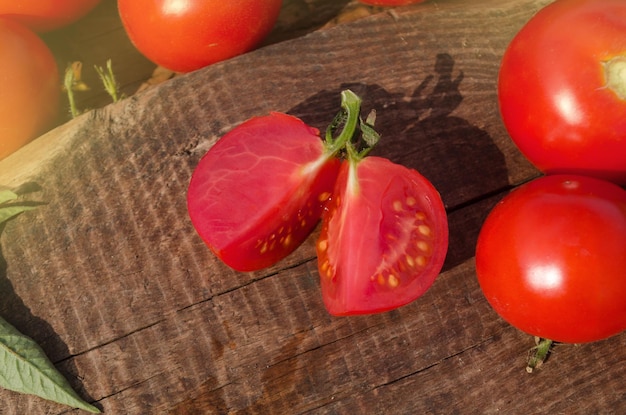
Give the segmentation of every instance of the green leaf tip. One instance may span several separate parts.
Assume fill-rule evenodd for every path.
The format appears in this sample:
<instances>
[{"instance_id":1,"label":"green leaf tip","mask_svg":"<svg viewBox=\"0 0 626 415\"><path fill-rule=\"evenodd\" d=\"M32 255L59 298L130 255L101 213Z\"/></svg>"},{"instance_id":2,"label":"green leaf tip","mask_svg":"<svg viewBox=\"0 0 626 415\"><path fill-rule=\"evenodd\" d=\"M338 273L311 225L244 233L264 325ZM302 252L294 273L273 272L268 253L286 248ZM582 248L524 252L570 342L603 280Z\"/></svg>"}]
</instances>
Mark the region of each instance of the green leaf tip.
<instances>
[{"instance_id":1,"label":"green leaf tip","mask_svg":"<svg viewBox=\"0 0 626 415\"><path fill-rule=\"evenodd\" d=\"M0 386L6 389L21 393L33 395L54 402L76 408L82 409L91 413L102 413L99 409L83 400L72 388L68 381L63 377L36 342L21 333L9 323L0 317Z\"/></svg>"}]
</instances>

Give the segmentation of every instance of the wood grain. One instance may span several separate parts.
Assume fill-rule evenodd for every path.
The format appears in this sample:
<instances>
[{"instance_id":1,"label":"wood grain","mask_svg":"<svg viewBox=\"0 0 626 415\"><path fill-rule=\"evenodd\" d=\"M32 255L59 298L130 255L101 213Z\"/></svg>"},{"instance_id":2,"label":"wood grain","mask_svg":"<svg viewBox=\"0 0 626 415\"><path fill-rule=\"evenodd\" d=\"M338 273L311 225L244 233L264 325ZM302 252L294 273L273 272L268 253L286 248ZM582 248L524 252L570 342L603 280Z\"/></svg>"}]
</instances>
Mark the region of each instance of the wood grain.
<instances>
[{"instance_id":1,"label":"wood grain","mask_svg":"<svg viewBox=\"0 0 626 415\"><path fill-rule=\"evenodd\" d=\"M546 0L481 0L476 2L432 1L415 7L399 8L264 47L250 54L180 77L66 123L0 163L0 183L11 186L30 184L25 199L46 203L12 221L2 230L0 265L1 315L38 342L82 395L110 414L232 414L583 413L622 413L626 407L620 367L626 359L624 335L585 346L558 345L549 363L532 376L525 372L525 357L534 340L507 325L491 310L480 292L474 273L473 254L476 235L489 209L511 188L538 175L509 141L498 115L495 84L500 57L512 36ZM444 270L427 295L404 308L378 315L334 319L326 313L320 298L314 247L316 232L292 255L271 269L253 273L235 273L213 257L193 230L186 213L184 191L199 159L223 133L247 118L274 110L291 112L322 129L339 107L338 91L348 86L364 97L364 109L376 108L383 138L376 152L422 171L439 187L449 212L452 244ZM1 390L2 414L68 414L67 408Z\"/></svg>"}]
</instances>

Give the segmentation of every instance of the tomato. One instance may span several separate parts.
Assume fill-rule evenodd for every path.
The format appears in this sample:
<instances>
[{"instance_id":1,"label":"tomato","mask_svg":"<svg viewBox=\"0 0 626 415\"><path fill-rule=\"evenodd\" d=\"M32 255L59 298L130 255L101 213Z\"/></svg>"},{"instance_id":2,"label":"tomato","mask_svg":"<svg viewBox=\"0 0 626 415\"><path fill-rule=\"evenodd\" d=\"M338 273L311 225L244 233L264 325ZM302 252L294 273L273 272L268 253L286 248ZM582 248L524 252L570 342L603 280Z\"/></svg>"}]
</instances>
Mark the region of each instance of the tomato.
<instances>
[{"instance_id":1,"label":"tomato","mask_svg":"<svg viewBox=\"0 0 626 415\"><path fill-rule=\"evenodd\" d=\"M0 18L0 77L2 84L0 91L0 159L4 158L49 128L57 115L60 92L60 82L57 65L51 52L39 37L29 29L15 22Z\"/></svg>"},{"instance_id":2,"label":"tomato","mask_svg":"<svg viewBox=\"0 0 626 415\"><path fill-rule=\"evenodd\" d=\"M507 48L502 59L498 83L498 97L503 121L511 137L526 157L545 173L574 173L588 175L626 184L626 74L626 3L622 0L558 0L541 10L519 31Z\"/></svg>"},{"instance_id":3,"label":"tomato","mask_svg":"<svg viewBox=\"0 0 626 415\"><path fill-rule=\"evenodd\" d=\"M344 315L374 313L390 310L409 303L424 294L433 283L441 269L447 252L448 242L448 226L445 208L437 191L427 180L416 171L380 157L369 156L362 159L352 158L342 164L332 198L323 216L321 233L316 246L323 299L327 310L334 315Z\"/></svg>"},{"instance_id":4,"label":"tomato","mask_svg":"<svg viewBox=\"0 0 626 415\"><path fill-rule=\"evenodd\" d=\"M603 180L578 175L555 175L541 177L511 192L489 214L480 232L476 250L476 268L478 280L486 298L498 314L515 327L532 335L561 342L578 343L600 340L623 331L626 327L626 208L626 191L614 184Z\"/></svg>"},{"instance_id":5,"label":"tomato","mask_svg":"<svg viewBox=\"0 0 626 415\"><path fill-rule=\"evenodd\" d=\"M282 5L282 0L151 0L118 0L119 13L129 38L139 51L149 59L157 64L174 71L187 72L239 55L254 48L269 34L276 22Z\"/></svg>"},{"instance_id":6,"label":"tomato","mask_svg":"<svg viewBox=\"0 0 626 415\"><path fill-rule=\"evenodd\" d=\"M2 16L21 23L38 32L45 32L65 26L83 17L98 4L101 0L0 0L0 16Z\"/></svg>"},{"instance_id":7,"label":"tomato","mask_svg":"<svg viewBox=\"0 0 626 415\"><path fill-rule=\"evenodd\" d=\"M386 6L395 6L413 4L422 2L425 0L358 0L362 3L371 5Z\"/></svg>"},{"instance_id":8,"label":"tomato","mask_svg":"<svg viewBox=\"0 0 626 415\"><path fill-rule=\"evenodd\" d=\"M272 113L266 116L252 118L226 134L206 154L195 169L188 190L188 210L192 221L199 234L216 255L229 266L240 271L258 270L274 264L297 248L319 221L324 204L330 195L339 169L340 160L334 157L334 151L326 149L316 130L295 117L280 113Z\"/></svg>"}]
</instances>

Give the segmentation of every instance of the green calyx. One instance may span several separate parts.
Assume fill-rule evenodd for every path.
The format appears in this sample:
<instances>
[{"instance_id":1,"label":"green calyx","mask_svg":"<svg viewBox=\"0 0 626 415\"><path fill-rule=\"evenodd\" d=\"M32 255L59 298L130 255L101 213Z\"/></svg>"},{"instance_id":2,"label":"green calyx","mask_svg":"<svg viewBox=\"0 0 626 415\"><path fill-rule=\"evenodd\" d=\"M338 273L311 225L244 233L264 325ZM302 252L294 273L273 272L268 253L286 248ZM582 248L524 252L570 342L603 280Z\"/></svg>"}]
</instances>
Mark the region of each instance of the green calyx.
<instances>
[{"instance_id":1,"label":"green calyx","mask_svg":"<svg viewBox=\"0 0 626 415\"><path fill-rule=\"evenodd\" d=\"M364 122L360 116L361 105L362 99L350 90L344 90L341 94L341 109L326 130L325 143L328 153L335 154L344 153L348 160L352 162L356 162L366 156L378 142L381 136L374 130L374 124L376 115L374 110L369 114ZM335 138L336 131L340 128L342 129Z\"/></svg>"}]
</instances>

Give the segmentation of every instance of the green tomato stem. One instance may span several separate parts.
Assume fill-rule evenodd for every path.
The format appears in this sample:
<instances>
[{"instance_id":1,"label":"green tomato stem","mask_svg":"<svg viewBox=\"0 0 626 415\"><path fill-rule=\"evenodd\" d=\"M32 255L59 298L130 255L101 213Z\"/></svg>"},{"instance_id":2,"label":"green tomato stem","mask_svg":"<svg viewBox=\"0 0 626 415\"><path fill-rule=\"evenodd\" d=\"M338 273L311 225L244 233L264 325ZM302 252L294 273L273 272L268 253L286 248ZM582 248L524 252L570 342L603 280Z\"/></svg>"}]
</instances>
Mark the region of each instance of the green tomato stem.
<instances>
[{"instance_id":1,"label":"green tomato stem","mask_svg":"<svg viewBox=\"0 0 626 415\"><path fill-rule=\"evenodd\" d=\"M327 129L325 139L326 150L327 154L335 155L345 149L348 154L348 159L357 161L364 157L378 141L381 136L374 130L373 126L375 119L375 112L372 111L365 122L360 118L361 102L361 98L350 90L344 90L341 94L341 110L335 117ZM359 138L363 140L367 147L359 153L354 142L357 130L360 130L361 134ZM335 139L335 132L340 127L343 129Z\"/></svg>"},{"instance_id":2,"label":"green tomato stem","mask_svg":"<svg viewBox=\"0 0 626 415\"><path fill-rule=\"evenodd\" d=\"M75 100L74 93L73 89L75 81L75 74L73 69L70 65L66 69L64 79L64 88L66 91L70 108L70 113L73 118L77 117L80 113L77 108Z\"/></svg>"},{"instance_id":3,"label":"green tomato stem","mask_svg":"<svg viewBox=\"0 0 626 415\"><path fill-rule=\"evenodd\" d=\"M119 92L119 87L114 74L112 66L112 62L109 58L106 63L106 70L103 68L96 65L94 67L100 78L106 91L110 96L114 102L118 102L122 97Z\"/></svg>"},{"instance_id":4,"label":"green tomato stem","mask_svg":"<svg viewBox=\"0 0 626 415\"><path fill-rule=\"evenodd\" d=\"M537 345L532 349L532 353L528 361L527 367L526 369L528 373L532 373L536 369L540 367L546 360L549 354L554 343L552 340L548 339L539 338L537 341Z\"/></svg>"},{"instance_id":5,"label":"green tomato stem","mask_svg":"<svg viewBox=\"0 0 626 415\"><path fill-rule=\"evenodd\" d=\"M328 153L332 154L336 154L344 148L347 142L351 140L355 134L358 123L360 113L361 99L350 90L345 90L341 92L341 109L327 129L325 141ZM342 130L335 139L334 137L335 130L343 124Z\"/></svg>"}]
</instances>

